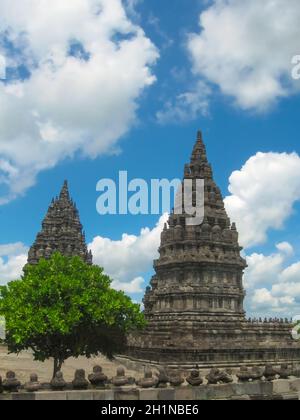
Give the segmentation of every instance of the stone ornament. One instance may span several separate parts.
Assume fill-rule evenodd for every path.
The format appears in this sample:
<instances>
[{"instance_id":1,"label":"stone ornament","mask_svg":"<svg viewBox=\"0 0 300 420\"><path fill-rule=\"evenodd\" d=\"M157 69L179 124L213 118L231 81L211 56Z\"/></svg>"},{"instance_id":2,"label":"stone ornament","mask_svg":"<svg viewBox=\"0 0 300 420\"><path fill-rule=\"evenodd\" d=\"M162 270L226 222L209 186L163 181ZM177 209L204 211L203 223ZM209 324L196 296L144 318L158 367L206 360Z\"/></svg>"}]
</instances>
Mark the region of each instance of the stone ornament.
<instances>
[{"instance_id":1,"label":"stone ornament","mask_svg":"<svg viewBox=\"0 0 300 420\"><path fill-rule=\"evenodd\" d=\"M106 375L103 373L102 368L101 366L97 365L93 367L93 373L88 376L88 380L89 380L93 387L98 388L103 388L107 382L108 379Z\"/></svg>"},{"instance_id":2,"label":"stone ornament","mask_svg":"<svg viewBox=\"0 0 300 420\"><path fill-rule=\"evenodd\" d=\"M222 371L217 368L212 368L208 375L206 377L207 380L209 385L215 385L221 383L231 383L233 382L232 373L229 369L229 371Z\"/></svg>"},{"instance_id":3,"label":"stone ornament","mask_svg":"<svg viewBox=\"0 0 300 420\"><path fill-rule=\"evenodd\" d=\"M281 365L281 366L277 373L278 373L280 379L288 379L291 375L292 377L292 369L290 369L288 364L286 363L282 364Z\"/></svg>"},{"instance_id":4,"label":"stone ornament","mask_svg":"<svg viewBox=\"0 0 300 420\"><path fill-rule=\"evenodd\" d=\"M264 374L263 374L267 382L268 381L272 381L276 379L277 372L273 367L271 364L267 364L264 371Z\"/></svg>"},{"instance_id":5,"label":"stone ornament","mask_svg":"<svg viewBox=\"0 0 300 420\"><path fill-rule=\"evenodd\" d=\"M77 370L76 370L74 378L73 382L72 380L72 385L74 390L87 390L89 385L89 383L86 379L86 375L85 370L81 369Z\"/></svg>"},{"instance_id":6,"label":"stone ornament","mask_svg":"<svg viewBox=\"0 0 300 420\"><path fill-rule=\"evenodd\" d=\"M156 387L158 383L158 379L153 377L152 371L150 369L146 369L144 374L144 378L138 381L137 384L139 386L142 388L151 388Z\"/></svg>"},{"instance_id":7,"label":"stone ornament","mask_svg":"<svg viewBox=\"0 0 300 420\"><path fill-rule=\"evenodd\" d=\"M157 387L160 388L165 388L167 387L169 382L169 378L164 367L158 367L159 374L158 375L158 380Z\"/></svg>"},{"instance_id":8,"label":"stone ornament","mask_svg":"<svg viewBox=\"0 0 300 420\"><path fill-rule=\"evenodd\" d=\"M182 385L184 383L184 379L179 371L174 371L170 373L169 377L169 381L170 385L174 387L178 387Z\"/></svg>"},{"instance_id":9,"label":"stone ornament","mask_svg":"<svg viewBox=\"0 0 300 420\"><path fill-rule=\"evenodd\" d=\"M19 389L21 385L20 381L17 380L15 372L12 371L8 371L6 374L6 378L3 382L3 390L7 392L18 392Z\"/></svg>"},{"instance_id":10,"label":"stone ornament","mask_svg":"<svg viewBox=\"0 0 300 420\"><path fill-rule=\"evenodd\" d=\"M186 380L191 386L199 386L203 384L203 380L201 376L199 371L195 369L193 369L190 373Z\"/></svg>"},{"instance_id":11,"label":"stone ornament","mask_svg":"<svg viewBox=\"0 0 300 420\"><path fill-rule=\"evenodd\" d=\"M37 392L40 390L41 386L41 385L38 380L38 375L36 374L31 374L30 377L30 381L25 384L25 390L28 392Z\"/></svg>"},{"instance_id":12,"label":"stone ornament","mask_svg":"<svg viewBox=\"0 0 300 420\"><path fill-rule=\"evenodd\" d=\"M117 370L116 376L112 378L112 384L117 387L128 385L130 381L128 377L125 376L125 370L124 368L120 366Z\"/></svg>"},{"instance_id":13,"label":"stone ornament","mask_svg":"<svg viewBox=\"0 0 300 420\"><path fill-rule=\"evenodd\" d=\"M50 385L52 390L55 391L62 391L66 388L67 384L64 379L63 377L63 373L60 371L56 373L55 377L51 380Z\"/></svg>"}]
</instances>

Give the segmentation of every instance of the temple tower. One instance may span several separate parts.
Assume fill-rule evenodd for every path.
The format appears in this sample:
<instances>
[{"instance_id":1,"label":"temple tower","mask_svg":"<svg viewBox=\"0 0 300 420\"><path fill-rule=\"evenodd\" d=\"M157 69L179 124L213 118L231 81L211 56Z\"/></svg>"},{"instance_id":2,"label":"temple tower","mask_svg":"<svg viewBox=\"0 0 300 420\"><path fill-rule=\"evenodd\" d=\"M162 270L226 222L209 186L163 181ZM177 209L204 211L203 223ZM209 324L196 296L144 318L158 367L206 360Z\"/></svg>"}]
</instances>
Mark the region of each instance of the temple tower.
<instances>
[{"instance_id":1,"label":"temple tower","mask_svg":"<svg viewBox=\"0 0 300 420\"><path fill-rule=\"evenodd\" d=\"M226 212L221 192L214 180L211 166L207 159L206 151L201 132L198 132L196 144L193 149L190 161L185 167L183 179L192 181L191 194L193 207L197 202L195 194L198 179L204 184L204 218L196 223L191 223L191 216L182 211L178 212L178 204L170 215L162 233L158 259L154 263L155 273L144 296L145 316L148 322L145 331L130 334L124 361L128 359L135 362L158 363L190 368L196 365L206 367L260 364L279 362L300 361L300 343L292 339L292 325L288 319L246 319L244 308L243 272L247 266L241 254L236 226L230 220Z\"/></svg>"},{"instance_id":2,"label":"temple tower","mask_svg":"<svg viewBox=\"0 0 300 420\"><path fill-rule=\"evenodd\" d=\"M40 258L50 258L53 253L57 251L66 256L80 256L87 264L92 264L92 253L88 251L82 226L80 221L79 214L75 204L70 197L67 181L65 181L60 194L58 198L52 200L47 213L42 223L42 230L38 234L34 243L30 249L28 256L28 264L37 264Z\"/></svg>"},{"instance_id":3,"label":"temple tower","mask_svg":"<svg viewBox=\"0 0 300 420\"><path fill-rule=\"evenodd\" d=\"M197 179L204 179L204 219L201 225L193 225L187 224L187 219L191 217L183 211L179 216L173 212L170 216L161 236L160 257L154 264L156 273L151 282L151 288L147 289L144 301L146 317L153 320L163 315L171 319L180 316L181 322L185 317L200 316L204 319L213 316L244 320L243 300L245 295L242 282L243 272L246 267L246 262L240 255L241 248L238 243L238 235L235 224L231 224L230 220L226 213L221 193L214 180L211 166L208 162L201 132L199 131L189 164L185 165L184 178L192 181L194 188ZM195 205L196 197L192 197Z\"/></svg>"}]
</instances>

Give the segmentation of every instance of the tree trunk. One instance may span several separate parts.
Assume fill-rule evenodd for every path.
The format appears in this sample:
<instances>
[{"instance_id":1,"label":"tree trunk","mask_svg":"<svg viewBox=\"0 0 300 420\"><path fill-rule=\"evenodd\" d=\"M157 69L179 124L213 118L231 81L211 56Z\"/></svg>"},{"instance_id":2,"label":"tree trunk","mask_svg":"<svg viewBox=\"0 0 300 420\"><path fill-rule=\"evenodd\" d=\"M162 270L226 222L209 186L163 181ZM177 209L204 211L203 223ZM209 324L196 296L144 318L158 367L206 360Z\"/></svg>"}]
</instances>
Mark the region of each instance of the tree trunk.
<instances>
[{"instance_id":1,"label":"tree trunk","mask_svg":"<svg viewBox=\"0 0 300 420\"><path fill-rule=\"evenodd\" d=\"M57 359L59 358L54 358L54 366L53 373L53 377L54 379L56 375L61 369L63 364L63 360Z\"/></svg>"}]
</instances>

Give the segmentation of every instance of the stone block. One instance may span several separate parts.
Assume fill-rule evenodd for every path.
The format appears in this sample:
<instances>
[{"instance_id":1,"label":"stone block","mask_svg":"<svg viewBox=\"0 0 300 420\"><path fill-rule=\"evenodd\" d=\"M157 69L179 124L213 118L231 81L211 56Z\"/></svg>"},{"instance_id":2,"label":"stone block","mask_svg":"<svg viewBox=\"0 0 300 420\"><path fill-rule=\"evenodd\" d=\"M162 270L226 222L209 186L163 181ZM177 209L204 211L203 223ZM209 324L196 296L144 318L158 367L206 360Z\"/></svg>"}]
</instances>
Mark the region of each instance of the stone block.
<instances>
[{"instance_id":1,"label":"stone block","mask_svg":"<svg viewBox=\"0 0 300 420\"><path fill-rule=\"evenodd\" d=\"M235 395L235 392L233 387L232 384L223 384L221 385L210 385L208 388L208 399L228 399Z\"/></svg>"},{"instance_id":2,"label":"stone block","mask_svg":"<svg viewBox=\"0 0 300 420\"><path fill-rule=\"evenodd\" d=\"M12 400L12 394L6 393L2 393L4 394L0 394L0 401L4 401L7 400L5 401L10 400L8 401Z\"/></svg>"},{"instance_id":3,"label":"stone block","mask_svg":"<svg viewBox=\"0 0 300 420\"><path fill-rule=\"evenodd\" d=\"M35 400L35 393L31 393L22 392L18 393L12 393L11 396L12 396L12 400L17 401L31 401Z\"/></svg>"},{"instance_id":4,"label":"stone block","mask_svg":"<svg viewBox=\"0 0 300 420\"><path fill-rule=\"evenodd\" d=\"M36 400L47 400L56 401L63 400L67 400L67 396L66 392L62 391L63 392L42 392L36 393Z\"/></svg>"},{"instance_id":5,"label":"stone block","mask_svg":"<svg viewBox=\"0 0 300 420\"><path fill-rule=\"evenodd\" d=\"M114 391L112 390L96 390L98 391L93 391L93 400L100 401L110 401L114 400Z\"/></svg>"},{"instance_id":6,"label":"stone block","mask_svg":"<svg viewBox=\"0 0 300 420\"><path fill-rule=\"evenodd\" d=\"M291 392L290 391L290 384L289 380L284 380L280 379L282 380L277 380L273 381L273 393L279 394L283 394Z\"/></svg>"},{"instance_id":7,"label":"stone block","mask_svg":"<svg viewBox=\"0 0 300 420\"><path fill-rule=\"evenodd\" d=\"M296 379L291 381L290 382L290 390L292 391L299 392L300 390L300 379Z\"/></svg>"},{"instance_id":8,"label":"stone block","mask_svg":"<svg viewBox=\"0 0 300 420\"><path fill-rule=\"evenodd\" d=\"M175 388L175 395L174 399L178 401L183 401L187 400L187 401L196 399L195 398L194 393L194 391L192 387L182 387L178 388Z\"/></svg>"},{"instance_id":9,"label":"stone block","mask_svg":"<svg viewBox=\"0 0 300 420\"><path fill-rule=\"evenodd\" d=\"M200 385L202 386L194 387L193 388L194 399L199 401L201 400L206 401L204 400L208 400L208 393L209 387L206 385Z\"/></svg>"},{"instance_id":10,"label":"stone block","mask_svg":"<svg viewBox=\"0 0 300 420\"><path fill-rule=\"evenodd\" d=\"M157 389L140 389L139 392L139 399L143 401L156 401L158 400L158 396L159 390Z\"/></svg>"},{"instance_id":11,"label":"stone block","mask_svg":"<svg viewBox=\"0 0 300 420\"><path fill-rule=\"evenodd\" d=\"M134 388L125 387L121 387L119 388L115 388L114 391L114 399L118 401L127 400L138 400L139 398L139 393L138 389Z\"/></svg>"},{"instance_id":12,"label":"stone block","mask_svg":"<svg viewBox=\"0 0 300 420\"><path fill-rule=\"evenodd\" d=\"M73 391L69 391L66 393L67 397L67 400L84 401L93 400L93 391L79 390L75 390Z\"/></svg>"},{"instance_id":13,"label":"stone block","mask_svg":"<svg viewBox=\"0 0 300 420\"><path fill-rule=\"evenodd\" d=\"M167 388L165 389L159 389L158 392L158 400L162 401L167 400L169 400L174 401L175 397L175 392L174 388Z\"/></svg>"},{"instance_id":14,"label":"stone block","mask_svg":"<svg viewBox=\"0 0 300 420\"><path fill-rule=\"evenodd\" d=\"M233 384L232 386L234 390L234 392L236 396L249 395L253 395L253 396L262 394L261 393L261 382L247 382L243 383Z\"/></svg>"},{"instance_id":15,"label":"stone block","mask_svg":"<svg viewBox=\"0 0 300 420\"><path fill-rule=\"evenodd\" d=\"M231 400L242 401L250 401L251 399L249 395L239 395L241 396L237 396L231 397Z\"/></svg>"}]
</instances>

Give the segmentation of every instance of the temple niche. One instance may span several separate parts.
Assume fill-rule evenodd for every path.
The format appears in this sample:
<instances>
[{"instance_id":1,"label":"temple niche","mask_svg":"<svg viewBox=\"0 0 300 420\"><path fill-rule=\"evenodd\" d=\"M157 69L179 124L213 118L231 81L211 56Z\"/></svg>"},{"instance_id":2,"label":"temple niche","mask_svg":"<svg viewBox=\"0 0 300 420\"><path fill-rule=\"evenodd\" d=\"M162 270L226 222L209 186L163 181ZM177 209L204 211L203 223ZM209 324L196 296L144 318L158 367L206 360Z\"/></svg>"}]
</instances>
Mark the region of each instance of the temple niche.
<instances>
[{"instance_id":1,"label":"temple niche","mask_svg":"<svg viewBox=\"0 0 300 420\"><path fill-rule=\"evenodd\" d=\"M65 181L60 194L57 198L52 200L42 224L42 230L38 234L34 243L29 251L28 258L28 264L34 265L38 263L39 259L44 258L49 259L53 253L57 251L66 256L80 256L87 264L92 264L92 253L88 251L82 225L80 221L79 214L75 204L70 197L67 181Z\"/></svg>"},{"instance_id":2,"label":"temple niche","mask_svg":"<svg viewBox=\"0 0 300 420\"><path fill-rule=\"evenodd\" d=\"M201 224L187 225L187 219L191 215L171 213L162 233L158 260L154 261L155 273L146 291L144 299L145 315L148 322L145 331L129 335L125 357L137 361L141 360L145 361L179 366L236 365L242 363L259 363L289 361L300 361L300 344L291 337L292 324L287 320L246 320L244 308L245 291L243 287L243 275L247 265L241 254L242 249L239 244L237 227L229 218L226 212L221 192L214 180L212 168L208 161L202 133L198 132L196 144L193 149L190 161L184 168L184 179L193 180L193 197L197 179L204 179L204 218Z\"/></svg>"}]
</instances>

